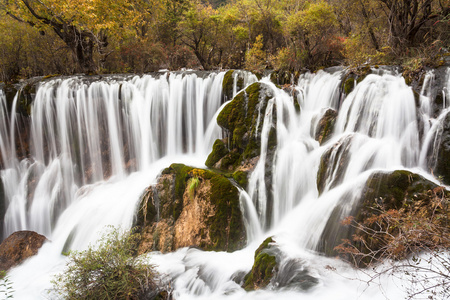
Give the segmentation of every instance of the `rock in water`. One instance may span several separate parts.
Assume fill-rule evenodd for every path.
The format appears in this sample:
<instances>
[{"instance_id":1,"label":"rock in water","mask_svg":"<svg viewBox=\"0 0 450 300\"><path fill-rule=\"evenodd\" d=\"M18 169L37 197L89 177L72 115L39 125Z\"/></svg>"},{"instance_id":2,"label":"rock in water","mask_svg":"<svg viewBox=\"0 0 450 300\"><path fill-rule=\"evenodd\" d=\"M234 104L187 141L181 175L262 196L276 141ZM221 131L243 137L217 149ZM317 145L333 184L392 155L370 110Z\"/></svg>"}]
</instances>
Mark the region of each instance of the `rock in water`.
<instances>
[{"instance_id":1,"label":"rock in water","mask_svg":"<svg viewBox=\"0 0 450 300\"><path fill-rule=\"evenodd\" d=\"M0 270L6 271L15 266L21 263L28 258L37 254L38 251L46 240L46 237L35 232L31 231L17 231L12 234L0 244Z\"/></svg>"}]
</instances>

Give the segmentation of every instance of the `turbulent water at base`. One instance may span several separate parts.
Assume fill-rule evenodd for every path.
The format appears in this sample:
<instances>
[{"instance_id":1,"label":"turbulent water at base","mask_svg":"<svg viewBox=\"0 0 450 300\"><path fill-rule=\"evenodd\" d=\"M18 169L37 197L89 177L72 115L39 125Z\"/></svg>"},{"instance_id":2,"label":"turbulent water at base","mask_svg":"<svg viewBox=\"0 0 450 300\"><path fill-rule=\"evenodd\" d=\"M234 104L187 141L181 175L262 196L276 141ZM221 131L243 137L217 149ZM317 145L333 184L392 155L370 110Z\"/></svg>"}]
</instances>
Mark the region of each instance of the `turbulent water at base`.
<instances>
[{"instance_id":1,"label":"turbulent water at base","mask_svg":"<svg viewBox=\"0 0 450 300\"><path fill-rule=\"evenodd\" d=\"M444 115L448 110L448 94L443 95L444 100L438 117L432 112L434 72L427 73L417 106L412 90L399 75L389 71L374 72L356 85L348 96L340 90L345 70L302 74L292 94L278 88L265 77L261 81L274 93L258 123L261 128L261 156L249 179L248 190L241 193L241 205L246 211L246 225L249 241L245 249L233 253L211 252L185 248L169 254L152 253L148 260L162 273L171 279L176 299L272 299L276 297L299 299L397 299L405 296L401 283L383 277L378 284L366 285L368 275L354 270L340 260L324 257L315 251L320 248L322 234L333 210L340 206L343 217L351 211L368 177L376 170L409 169L433 180L427 171L429 152L438 141ZM167 73L167 74L93 80L77 77L46 81L39 86L31 111L29 158L19 160L15 145L18 127L16 109L18 96L12 104L12 113L7 115L8 106L4 94L0 90L0 146L3 169L1 174L7 205L4 224L4 237L17 230L33 230L45 235L49 240L36 256L9 272L17 299L46 299L51 288L51 277L63 270L67 258L60 253L69 249L84 249L98 238L107 225L131 227L137 204L144 189L154 182L160 171L174 162L202 167L215 139L220 138L222 133L215 120L222 106L222 81L225 73L213 73L206 75ZM283 261L296 260L299 268L307 269L319 284L307 291L295 288L278 289L274 287L254 292L245 292L233 279L251 270L256 249L267 236L273 236L283 254ZM337 112L336 127L330 139L320 146L315 137L320 120L329 109ZM319 195L316 176L322 155L331 152L328 172L323 192ZM273 156L267 154L270 128L276 128L278 146ZM246 85L257 80L255 76L245 72L239 72ZM271 186L267 187L265 177L267 165L272 165ZM234 78L233 95L237 94L237 74ZM330 168L345 164L345 169ZM347 155L339 151L343 146Z\"/></svg>"}]
</instances>

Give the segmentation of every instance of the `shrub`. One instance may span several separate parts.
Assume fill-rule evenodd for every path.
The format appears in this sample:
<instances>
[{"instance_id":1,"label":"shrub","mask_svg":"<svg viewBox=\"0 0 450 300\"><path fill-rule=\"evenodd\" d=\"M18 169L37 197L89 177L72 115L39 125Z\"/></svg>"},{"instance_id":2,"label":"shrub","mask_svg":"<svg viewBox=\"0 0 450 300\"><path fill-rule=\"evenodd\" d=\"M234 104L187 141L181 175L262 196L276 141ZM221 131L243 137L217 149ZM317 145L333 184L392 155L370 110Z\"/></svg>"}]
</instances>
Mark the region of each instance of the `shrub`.
<instances>
[{"instance_id":1,"label":"shrub","mask_svg":"<svg viewBox=\"0 0 450 300\"><path fill-rule=\"evenodd\" d=\"M54 286L54 292L65 299L152 299L160 292L158 275L152 266L147 264L135 255L140 235L133 232L132 230L123 232L117 229L112 228L100 239L94 247L91 245L86 251L76 251L71 253L64 273L57 275L52 282Z\"/></svg>"},{"instance_id":2,"label":"shrub","mask_svg":"<svg viewBox=\"0 0 450 300\"><path fill-rule=\"evenodd\" d=\"M407 289L409 298L424 297L431 299L448 299L450 295L450 225L449 221L450 213L448 208L449 200L448 194L443 187L437 187L429 192L429 198L406 203L399 209L387 209L382 205L376 205L373 216L367 218L362 222L356 222L353 217L347 217L342 224L354 227L356 231L351 240L347 239L334 249L344 256L351 259L351 262L358 266L371 266L374 272L369 281L373 282L379 276L386 274L401 278L409 282ZM386 261L392 261L392 264L385 264Z\"/></svg>"},{"instance_id":3,"label":"shrub","mask_svg":"<svg viewBox=\"0 0 450 300\"><path fill-rule=\"evenodd\" d=\"M13 298L13 295L14 291L12 287L12 283L8 276L6 271L2 270L1 272L0 270L0 295L4 296L3 297L2 299L9 299Z\"/></svg>"}]
</instances>

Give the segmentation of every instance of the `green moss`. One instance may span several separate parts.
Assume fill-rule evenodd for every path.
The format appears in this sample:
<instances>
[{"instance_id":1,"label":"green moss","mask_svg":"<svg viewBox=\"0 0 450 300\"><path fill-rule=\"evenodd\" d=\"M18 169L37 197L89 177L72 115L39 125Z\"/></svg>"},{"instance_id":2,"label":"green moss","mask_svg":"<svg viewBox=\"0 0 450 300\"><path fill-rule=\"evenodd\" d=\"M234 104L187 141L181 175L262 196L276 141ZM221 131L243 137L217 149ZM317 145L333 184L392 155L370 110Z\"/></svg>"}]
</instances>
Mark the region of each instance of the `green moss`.
<instances>
[{"instance_id":1,"label":"green moss","mask_svg":"<svg viewBox=\"0 0 450 300\"><path fill-rule=\"evenodd\" d=\"M225 96L227 100L231 100L233 95L233 85L234 81L233 76L234 70L230 70L226 72L223 79L222 86L223 93Z\"/></svg>"},{"instance_id":2,"label":"green moss","mask_svg":"<svg viewBox=\"0 0 450 300\"><path fill-rule=\"evenodd\" d=\"M215 250L226 249L229 251L233 251L242 247L244 227L242 219L242 215L239 204L239 193L237 189L228 179L223 176L209 172L212 174L211 183L211 191L210 200L213 205L215 205L217 211L215 217L211 218L210 231L210 236L212 243L211 247L207 250Z\"/></svg>"},{"instance_id":3,"label":"green moss","mask_svg":"<svg viewBox=\"0 0 450 300\"><path fill-rule=\"evenodd\" d=\"M266 287L267 286L277 270L277 266L276 257L266 252L265 250L270 248L270 243L274 243L273 239L270 237L263 242L255 252L255 259L254 264L251 271L245 276L244 281L244 289L248 291Z\"/></svg>"},{"instance_id":4,"label":"green moss","mask_svg":"<svg viewBox=\"0 0 450 300\"><path fill-rule=\"evenodd\" d=\"M353 77L350 77L346 79L344 85L344 92L346 95L350 94L353 90L355 86L355 81Z\"/></svg>"},{"instance_id":5,"label":"green moss","mask_svg":"<svg viewBox=\"0 0 450 300\"><path fill-rule=\"evenodd\" d=\"M212 151L209 155L205 163L205 165L211 168L212 167L223 157L229 153L228 148L227 150L226 146L222 140L218 139L214 143Z\"/></svg>"},{"instance_id":6,"label":"green moss","mask_svg":"<svg viewBox=\"0 0 450 300\"><path fill-rule=\"evenodd\" d=\"M244 79L242 77L238 77L237 84L237 88L238 90L242 90L244 87Z\"/></svg>"},{"instance_id":7,"label":"green moss","mask_svg":"<svg viewBox=\"0 0 450 300\"><path fill-rule=\"evenodd\" d=\"M248 184L248 176L247 172L241 171L237 171L232 174L232 178L243 188L246 189Z\"/></svg>"},{"instance_id":8,"label":"green moss","mask_svg":"<svg viewBox=\"0 0 450 300\"><path fill-rule=\"evenodd\" d=\"M242 160L242 156L237 152L230 152L230 153L223 157L222 161L221 162L221 169L223 170L227 170L234 169L239 166L239 165Z\"/></svg>"}]
</instances>

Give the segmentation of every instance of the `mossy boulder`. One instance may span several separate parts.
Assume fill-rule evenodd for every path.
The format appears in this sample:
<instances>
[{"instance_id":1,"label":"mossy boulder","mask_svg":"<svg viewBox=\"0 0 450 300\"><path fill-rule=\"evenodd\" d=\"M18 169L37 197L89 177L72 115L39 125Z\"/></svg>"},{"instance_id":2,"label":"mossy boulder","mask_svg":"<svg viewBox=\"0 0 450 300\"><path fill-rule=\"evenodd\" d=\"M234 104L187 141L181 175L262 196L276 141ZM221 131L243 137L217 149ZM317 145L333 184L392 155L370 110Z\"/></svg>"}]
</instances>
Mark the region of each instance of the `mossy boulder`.
<instances>
[{"instance_id":1,"label":"mossy boulder","mask_svg":"<svg viewBox=\"0 0 450 300\"><path fill-rule=\"evenodd\" d=\"M235 171L238 167L243 165L250 161L251 159L260 155L261 145L261 133L268 102L273 96L272 90L266 85L262 83L254 83L234 97L232 101L225 106L218 116L217 123L225 130L225 139L224 143L228 151L225 151L221 144L217 140L214 148L208 159L208 166L218 168L225 171ZM276 131L273 125L269 134L269 152L275 149L276 145ZM275 108L272 112L274 119L272 124L276 124L276 119ZM216 161L215 165L210 164L214 161Z\"/></svg>"},{"instance_id":2,"label":"mossy boulder","mask_svg":"<svg viewBox=\"0 0 450 300\"><path fill-rule=\"evenodd\" d=\"M275 242L270 236L259 246L255 253L254 260L255 258L254 264L251 271L245 276L243 288L248 291L253 290L264 288L268 285L274 276L278 269L277 265L276 256L270 252L271 246Z\"/></svg>"},{"instance_id":3,"label":"mossy boulder","mask_svg":"<svg viewBox=\"0 0 450 300\"><path fill-rule=\"evenodd\" d=\"M347 216L352 216L355 222L361 224L366 220L380 215L381 211L396 210L418 204L423 205L431 205L431 199L435 196L434 191L440 190L446 197L450 196L449 192L440 188L434 183L417 174L404 170L398 170L391 172L376 172L371 175L366 182L360 197L349 214L343 214L346 205L349 205L344 201L334 209L326 225L321 237L321 243L318 250L330 256L334 256L338 255L335 247L342 243L344 239L350 240L355 247L365 254L367 247L375 252L383 247L379 240L371 238L369 234L353 227L343 225L342 222ZM355 234L363 238L366 245L360 240L352 240ZM395 228L393 227L388 229L391 234L395 234ZM363 260L358 263L363 265L368 262ZM351 195L345 195L342 197L348 199ZM381 228L372 228L378 230Z\"/></svg>"},{"instance_id":4,"label":"mossy boulder","mask_svg":"<svg viewBox=\"0 0 450 300\"><path fill-rule=\"evenodd\" d=\"M179 248L191 246L198 247L204 250L233 251L242 248L246 242L246 236L239 200L239 191L226 177L208 170L194 168L180 164L173 164L168 168L164 169L156 184L147 188L140 203L135 224L140 228L143 237L139 247L140 253L156 250L164 252L174 251Z\"/></svg>"},{"instance_id":5,"label":"mossy boulder","mask_svg":"<svg viewBox=\"0 0 450 300\"><path fill-rule=\"evenodd\" d=\"M315 132L315 138L321 145L328 141L334 129L334 127L337 117L337 113L333 108L332 110L331 108L326 110L322 117L319 121Z\"/></svg>"},{"instance_id":6,"label":"mossy boulder","mask_svg":"<svg viewBox=\"0 0 450 300\"><path fill-rule=\"evenodd\" d=\"M302 259L289 257L282 251L272 237L269 237L261 244L255 252L254 260L254 264L250 272L245 275L242 284L245 290L250 291L264 288L277 289L286 288L300 290L307 290L314 286L319 282L317 278L311 276L308 266Z\"/></svg>"},{"instance_id":7,"label":"mossy boulder","mask_svg":"<svg viewBox=\"0 0 450 300\"><path fill-rule=\"evenodd\" d=\"M212 150L212 151L209 155L205 163L205 165L211 168L212 167L222 158L229 154L229 151L225 144L223 140L217 139L214 144ZM229 166L224 166L225 169Z\"/></svg>"},{"instance_id":8,"label":"mossy boulder","mask_svg":"<svg viewBox=\"0 0 450 300\"><path fill-rule=\"evenodd\" d=\"M430 167L433 169L433 174L439 178L444 184L450 185L450 113L447 113L441 124L441 127L438 133L438 137L439 143L436 148L434 152L435 157L430 160L434 162Z\"/></svg>"},{"instance_id":9,"label":"mossy boulder","mask_svg":"<svg viewBox=\"0 0 450 300\"><path fill-rule=\"evenodd\" d=\"M279 71L275 71L270 74L270 80L275 84L280 86L289 85L295 84L295 79L298 78L298 73L297 75L289 71L285 70L277 70Z\"/></svg>"},{"instance_id":10,"label":"mossy boulder","mask_svg":"<svg viewBox=\"0 0 450 300\"><path fill-rule=\"evenodd\" d=\"M351 142L354 136L350 135L343 138L336 143L323 153L321 158L317 175L317 187L319 195L323 193L326 188L332 188L336 186L341 183L345 175L347 168L350 155L349 151L351 146Z\"/></svg>"},{"instance_id":11,"label":"mossy boulder","mask_svg":"<svg viewBox=\"0 0 450 300\"><path fill-rule=\"evenodd\" d=\"M230 70L225 73L222 83L222 89L225 101L230 100L233 98L233 88L234 80L233 76L234 70Z\"/></svg>"}]
</instances>

